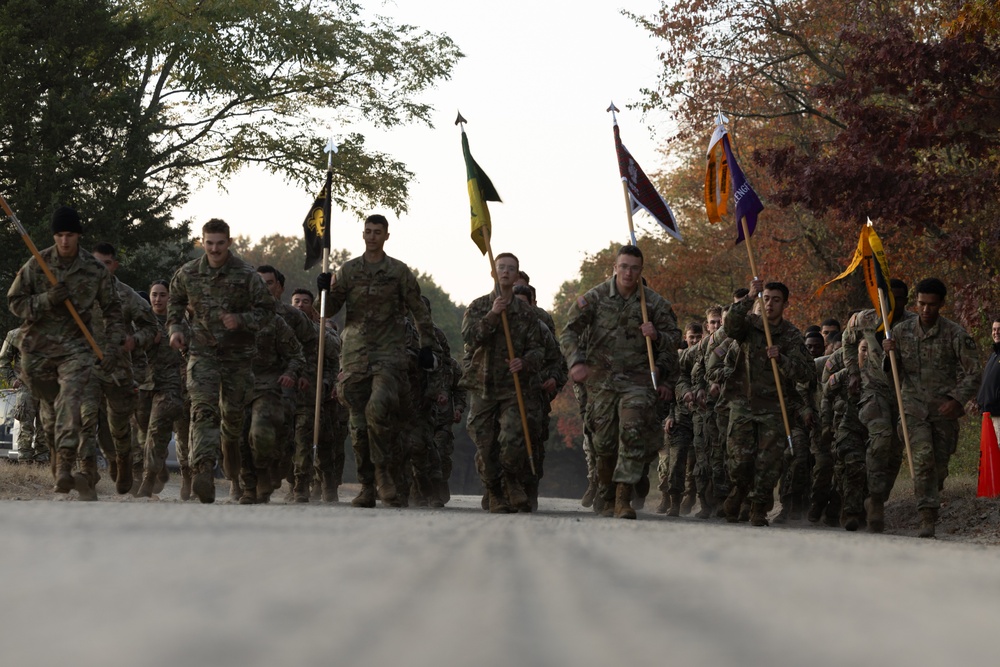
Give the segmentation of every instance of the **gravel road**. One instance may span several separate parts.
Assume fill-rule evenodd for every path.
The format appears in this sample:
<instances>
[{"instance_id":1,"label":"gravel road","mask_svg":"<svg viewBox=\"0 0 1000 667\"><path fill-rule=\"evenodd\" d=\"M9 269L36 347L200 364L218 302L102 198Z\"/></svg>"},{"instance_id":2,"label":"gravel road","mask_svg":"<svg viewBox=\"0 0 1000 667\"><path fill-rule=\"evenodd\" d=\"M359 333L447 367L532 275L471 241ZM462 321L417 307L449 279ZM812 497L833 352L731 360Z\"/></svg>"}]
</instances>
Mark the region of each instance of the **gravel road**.
<instances>
[{"instance_id":1,"label":"gravel road","mask_svg":"<svg viewBox=\"0 0 1000 667\"><path fill-rule=\"evenodd\" d=\"M162 501L85 502L0 502L0 545L6 577L0 598L0 653L3 665L216 667L234 665L456 666L807 665L881 665L992 664L997 652L996 630L1000 613L1000 552L997 548L804 527L759 529L642 514L637 522L598 519L571 500L542 499L536 515L489 516L478 509L479 498L456 497L448 509L362 510L343 505L206 506L168 501Z\"/></svg>"}]
</instances>

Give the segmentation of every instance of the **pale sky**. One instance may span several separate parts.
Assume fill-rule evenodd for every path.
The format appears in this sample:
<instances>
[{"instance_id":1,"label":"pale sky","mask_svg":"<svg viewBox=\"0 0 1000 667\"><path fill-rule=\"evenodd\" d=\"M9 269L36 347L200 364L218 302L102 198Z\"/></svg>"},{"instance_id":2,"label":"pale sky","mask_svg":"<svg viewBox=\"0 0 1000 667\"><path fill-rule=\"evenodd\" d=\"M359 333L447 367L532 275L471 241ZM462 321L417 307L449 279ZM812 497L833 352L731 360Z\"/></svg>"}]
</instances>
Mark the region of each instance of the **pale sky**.
<instances>
[{"instance_id":1,"label":"pale sky","mask_svg":"<svg viewBox=\"0 0 1000 667\"><path fill-rule=\"evenodd\" d=\"M465 54L450 78L422 97L434 107L434 128L419 126L366 135L370 146L403 161L416 176L410 188L409 212L398 218L386 211L391 225L386 251L415 269L430 274L456 302L466 304L492 288L488 263L470 239L469 203L458 127L453 124L458 110L465 116L472 155L495 185L504 203L490 203L494 252L514 251L537 290L540 305L547 308L562 282L576 277L582 259L613 241L623 243L629 238L625 202L615 154L609 102L615 100L623 142L648 175L663 166L657 145L669 134L671 119L664 113L644 117L626 106L640 100L640 88L655 86L658 73L657 41L620 13L623 8L646 16L659 9L659 0L616 0L585 3L562 0L515 0L470 2L455 0L399 0L394 3L367 3L374 11L429 30L448 34ZM229 220L235 234L258 238L271 234L300 235L302 220L324 176L316 174L316 185L307 192L287 185L279 178L247 168L226 184L228 193L209 186L197 191L177 217L193 219L195 229L210 216ZM332 211L332 247L362 252L361 223L354 215ZM635 219L639 230L652 230L655 226L643 214Z\"/></svg>"}]
</instances>

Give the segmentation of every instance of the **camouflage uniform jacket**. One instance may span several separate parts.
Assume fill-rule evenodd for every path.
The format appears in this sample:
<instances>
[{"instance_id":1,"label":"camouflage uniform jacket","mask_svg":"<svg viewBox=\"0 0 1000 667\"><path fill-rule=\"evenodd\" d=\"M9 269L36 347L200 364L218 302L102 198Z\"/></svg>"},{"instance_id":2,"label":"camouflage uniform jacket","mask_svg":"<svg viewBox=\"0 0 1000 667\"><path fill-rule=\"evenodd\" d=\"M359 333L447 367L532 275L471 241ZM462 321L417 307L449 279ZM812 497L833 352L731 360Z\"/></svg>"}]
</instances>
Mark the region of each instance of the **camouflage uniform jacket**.
<instances>
[{"instance_id":1,"label":"camouflage uniform jacket","mask_svg":"<svg viewBox=\"0 0 1000 667\"><path fill-rule=\"evenodd\" d=\"M291 329L301 346L305 361L305 370L308 374L310 368L316 369L318 354L318 329L314 322L302 311L288 304L277 302L277 312ZM339 336L338 338L337 354L339 355ZM315 375L315 370L309 376Z\"/></svg>"},{"instance_id":2,"label":"camouflage uniform jacket","mask_svg":"<svg viewBox=\"0 0 1000 667\"><path fill-rule=\"evenodd\" d=\"M386 365L405 370L407 363L407 336L405 322L408 311L412 314L419 335L420 347L435 347L432 320L429 311L420 298L420 289L413 272L402 262L386 255L378 264L370 264L361 256L349 260L336 272L327 302L329 313L335 313L346 304L345 326L342 335L342 368L347 377L357 374L365 376L375 367Z\"/></svg>"},{"instance_id":3,"label":"camouflage uniform jacket","mask_svg":"<svg viewBox=\"0 0 1000 667\"><path fill-rule=\"evenodd\" d=\"M12 385L19 373L20 369L20 353L19 346L21 331L20 327L10 330L6 335L0 351L0 377L8 386Z\"/></svg>"},{"instance_id":4,"label":"camouflage uniform jacket","mask_svg":"<svg viewBox=\"0 0 1000 667\"><path fill-rule=\"evenodd\" d=\"M105 334L104 320L100 308L94 307L92 314L93 330L95 339L100 347L107 352L114 352L115 366L107 371L100 367L94 370L99 380L129 387L135 380L140 382L144 379L145 351L152 345L159 326L149 303L130 287L112 275L112 282L119 296L122 308L122 316L126 335L133 335L135 349L130 353L115 347ZM141 372L133 376L133 358L137 359Z\"/></svg>"},{"instance_id":5,"label":"camouflage uniform jacket","mask_svg":"<svg viewBox=\"0 0 1000 667\"><path fill-rule=\"evenodd\" d=\"M253 268L231 251L230 256L220 268L213 268L208 263L207 256L187 262L175 272L169 288L168 325L169 334L183 332L184 310L190 306L194 312L190 321L191 337L187 342L189 353L196 356L215 356L235 361L252 359L255 351L255 335L267 317L275 312L275 302L260 277ZM221 318L226 313L238 315L239 326L233 330L226 329Z\"/></svg>"},{"instance_id":6,"label":"camouflage uniform jacket","mask_svg":"<svg viewBox=\"0 0 1000 667\"><path fill-rule=\"evenodd\" d=\"M849 372L845 365L846 351L842 346L824 360L821 377L822 391L821 424L823 435L832 439L836 433L845 429L858 433L865 433L865 428L859 417L859 396L849 394Z\"/></svg>"},{"instance_id":7,"label":"camouflage uniform jacket","mask_svg":"<svg viewBox=\"0 0 1000 667\"><path fill-rule=\"evenodd\" d=\"M21 267L8 292L8 301L11 312L23 320L21 353L50 358L91 352L91 347L68 310L61 304L50 304L46 293L51 284L33 256ZM104 324L103 331L109 350L120 349L125 337L121 301L110 274L104 265L85 250L79 249L77 256L64 265L53 245L39 252L56 277L67 285L71 300L84 324L93 332L92 317L95 305L100 308Z\"/></svg>"},{"instance_id":8,"label":"camouflage uniform jacket","mask_svg":"<svg viewBox=\"0 0 1000 667\"><path fill-rule=\"evenodd\" d=\"M881 344L885 337L883 332L877 332L877 328L881 325L881 317L873 308L856 313L843 332L844 362L849 377L859 377L863 391L867 394L876 393L885 396L896 396L891 375L887 375L882 366L886 356ZM864 368L860 368L858 362L858 349L862 338L868 342L868 354ZM891 329L908 320L916 318L915 314L905 310L901 318L893 322Z\"/></svg>"},{"instance_id":9,"label":"camouflage uniform jacket","mask_svg":"<svg viewBox=\"0 0 1000 667\"><path fill-rule=\"evenodd\" d=\"M617 391L650 384L648 357L645 339L640 330L643 321L638 289L627 298L618 293L613 277L578 298L570 308L567 324L559 338L569 369L579 363L586 363L590 371L587 384ZM682 338L670 303L648 287L644 287L649 319L655 327L658 335L652 342L659 383L671 387L676 385L679 374L677 349Z\"/></svg>"},{"instance_id":10,"label":"camouflage uniform jacket","mask_svg":"<svg viewBox=\"0 0 1000 667\"><path fill-rule=\"evenodd\" d=\"M462 386L484 398L502 399L515 396L513 374L509 372L507 343L501 317L492 313L493 303L496 297L495 292L474 299L463 316L462 335L469 361L462 380ZM515 356L524 362L525 368L519 375L525 388L524 378L539 370L544 362L545 352L538 319L532 307L515 297L508 305L506 310Z\"/></svg>"},{"instance_id":11,"label":"camouflage uniform jacket","mask_svg":"<svg viewBox=\"0 0 1000 667\"><path fill-rule=\"evenodd\" d=\"M672 414L676 420L682 416L692 415L692 411L682 399L687 392L693 392L694 388L692 380L692 373L699 354L699 346L684 348L678 352L679 376L675 391L675 402Z\"/></svg>"},{"instance_id":12,"label":"camouflage uniform jacket","mask_svg":"<svg viewBox=\"0 0 1000 667\"><path fill-rule=\"evenodd\" d=\"M754 411L778 411L780 406L771 363L766 353L767 345L762 316L750 312L754 305L755 297L749 295L732 305L725 320L724 328L728 336L735 341L736 356L733 360L733 378L739 378L740 387L727 383L727 399L733 402L739 401ZM780 355L777 360L783 393L787 401L796 400L796 383L805 383L815 378L815 364L804 343L803 337L797 328L786 320L782 320L778 325L770 328L772 343L780 348Z\"/></svg>"},{"instance_id":13,"label":"camouflage uniform jacket","mask_svg":"<svg viewBox=\"0 0 1000 667\"><path fill-rule=\"evenodd\" d=\"M952 398L963 406L977 394L979 382L979 364L977 347L971 336L957 323L941 316L931 328L925 331L916 316L901 322L892 328L893 337L896 341L903 401L906 412L920 419L944 419L938 415L938 408ZM887 367L890 360L884 362Z\"/></svg>"},{"instance_id":14,"label":"camouflage uniform jacket","mask_svg":"<svg viewBox=\"0 0 1000 667\"><path fill-rule=\"evenodd\" d=\"M144 383L140 385L140 389L151 391L175 391L179 396L182 392L183 366L185 361L182 353L170 347L169 338L166 332L166 316L154 314L160 334L160 340L153 343L146 353L147 364Z\"/></svg>"},{"instance_id":15,"label":"camouflage uniform jacket","mask_svg":"<svg viewBox=\"0 0 1000 667\"><path fill-rule=\"evenodd\" d=\"M302 348L297 338L292 330L281 316L274 314L266 319L256 334L256 350L252 363L256 393L270 391L280 392L282 388L278 384L278 378L286 374L296 381L305 372L305 361Z\"/></svg>"}]
</instances>

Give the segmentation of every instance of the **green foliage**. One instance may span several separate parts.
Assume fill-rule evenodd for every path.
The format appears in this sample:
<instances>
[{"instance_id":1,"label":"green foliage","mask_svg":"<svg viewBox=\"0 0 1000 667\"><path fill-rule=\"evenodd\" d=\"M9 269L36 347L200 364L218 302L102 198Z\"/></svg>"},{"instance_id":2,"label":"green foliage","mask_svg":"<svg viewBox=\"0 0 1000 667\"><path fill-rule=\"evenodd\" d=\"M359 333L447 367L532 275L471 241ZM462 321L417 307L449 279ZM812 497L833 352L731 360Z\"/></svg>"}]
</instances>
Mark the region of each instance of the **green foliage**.
<instances>
[{"instance_id":1,"label":"green foliage","mask_svg":"<svg viewBox=\"0 0 1000 667\"><path fill-rule=\"evenodd\" d=\"M430 303L432 315L435 324L443 330L449 343L451 354L455 359L461 359L463 352L463 345L461 333L461 327L465 306L455 303L447 292L442 289L434 280L432 276L414 269L421 290L421 294L427 297Z\"/></svg>"},{"instance_id":2,"label":"green foliage","mask_svg":"<svg viewBox=\"0 0 1000 667\"><path fill-rule=\"evenodd\" d=\"M345 0L11 0L0 4L0 187L40 247L49 246L48 219L60 203L76 207L84 221L85 247L102 240L115 244L125 256L128 279L139 287L167 271L166 259L182 260L190 251L188 226L172 224L172 210L186 201L193 180L226 179L251 162L311 190L326 161L321 150L333 127L349 127L361 122L384 128L415 122L429 124L431 108L418 97L449 73L461 54L450 38L382 17L365 18L360 3ZM333 161L335 201L343 208L405 210L410 173L402 163L367 147L364 135L354 132L339 138L340 148ZM0 256L0 282L8 284L29 253L20 250ZM0 232L4 249L22 247L8 224ZM3 312L0 323L9 327L13 319Z\"/></svg>"}]
</instances>

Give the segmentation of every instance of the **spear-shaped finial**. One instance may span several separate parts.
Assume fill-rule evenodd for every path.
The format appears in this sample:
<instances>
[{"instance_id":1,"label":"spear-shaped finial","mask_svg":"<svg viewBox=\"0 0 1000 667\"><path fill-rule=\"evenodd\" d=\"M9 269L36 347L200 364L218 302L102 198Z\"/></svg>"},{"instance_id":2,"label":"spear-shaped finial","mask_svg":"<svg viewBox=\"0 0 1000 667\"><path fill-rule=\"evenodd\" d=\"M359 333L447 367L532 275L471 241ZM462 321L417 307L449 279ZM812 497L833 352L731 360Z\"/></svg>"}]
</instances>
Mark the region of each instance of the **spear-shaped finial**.
<instances>
[{"instance_id":1,"label":"spear-shaped finial","mask_svg":"<svg viewBox=\"0 0 1000 667\"><path fill-rule=\"evenodd\" d=\"M338 147L333 137L330 137L327 143L324 148L324 152L328 154L328 170L332 170L332 158L333 154L338 152Z\"/></svg>"},{"instance_id":2,"label":"spear-shaped finial","mask_svg":"<svg viewBox=\"0 0 1000 667\"><path fill-rule=\"evenodd\" d=\"M455 125L463 125L468 122L461 114L459 110L457 117L455 121Z\"/></svg>"},{"instance_id":3,"label":"spear-shaped finial","mask_svg":"<svg viewBox=\"0 0 1000 667\"><path fill-rule=\"evenodd\" d=\"M716 124L723 126L729 122L729 119L725 116L721 110L719 110L716 117Z\"/></svg>"},{"instance_id":4,"label":"spear-shaped finial","mask_svg":"<svg viewBox=\"0 0 1000 667\"><path fill-rule=\"evenodd\" d=\"M620 111L614 104L612 100L610 105L606 111L612 113L613 122L617 123L616 113Z\"/></svg>"}]
</instances>

